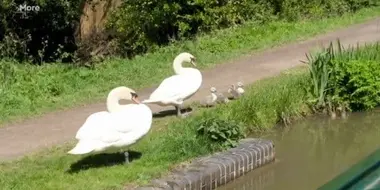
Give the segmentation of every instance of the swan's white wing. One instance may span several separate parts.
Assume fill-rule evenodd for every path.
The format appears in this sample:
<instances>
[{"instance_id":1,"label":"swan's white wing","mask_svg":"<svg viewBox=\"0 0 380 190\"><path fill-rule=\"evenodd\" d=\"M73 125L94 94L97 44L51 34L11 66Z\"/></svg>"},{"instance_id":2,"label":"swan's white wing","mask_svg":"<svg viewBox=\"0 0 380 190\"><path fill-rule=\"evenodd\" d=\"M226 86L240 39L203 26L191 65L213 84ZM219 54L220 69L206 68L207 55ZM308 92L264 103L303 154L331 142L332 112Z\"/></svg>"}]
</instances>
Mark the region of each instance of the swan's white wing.
<instances>
[{"instance_id":1,"label":"swan's white wing","mask_svg":"<svg viewBox=\"0 0 380 190\"><path fill-rule=\"evenodd\" d=\"M145 127L150 127L152 122L152 112L149 107L143 104L129 104L131 105L127 107L120 111L121 112L112 113L112 118L114 122L114 124L112 127L114 130L124 134L130 132L134 130L138 130Z\"/></svg>"},{"instance_id":2,"label":"swan's white wing","mask_svg":"<svg viewBox=\"0 0 380 190\"><path fill-rule=\"evenodd\" d=\"M84 123L79 129L76 134L76 139L81 139L85 138L90 131L94 129L97 129L101 127L100 123L103 123L103 121L108 119L109 115L109 113L104 111L100 112L98 112L90 115L85 121Z\"/></svg>"},{"instance_id":3,"label":"swan's white wing","mask_svg":"<svg viewBox=\"0 0 380 190\"><path fill-rule=\"evenodd\" d=\"M81 140L86 140L101 141L105 143L111 143L120 140L121 136L121 134L113 129L112 126L114 126L115 122L112 118L111 114L107 112L98 112L89 116L85 122L82 126L78 131L76 137L76 139Z\"/></svg>"},{"instance_id":4,"label":"swan's white wing","mask_svg":"<svg viewBox=\"0 0 380 190\"><path fill-rule=\"evenodd\" d=\"M173 75L173 76L166 78L159 86L151 95L149 99L152 100L167 100L174 99L178 97L183 97L187 96L192 93L194 93L194 88L191 86L195 86L190 82L192 82L191 77L184 75Z\"/></svg>"},{"instance_id":5,"label":"swan's white wing","mask_svg":"<svg viewBox=\"0 0 380 190\"><path fill-rule=\"evenodd\" d=\"M135 130L138 130L142 128L150 128L152 121L152 113L150 109L146 105L142 104L130 104L122 110L118 112L111 113L107 112L101 112L95 113L89 116L86 121L83 125L78 131L76 137L79 140L83 140L100 141L104 143L112 143L121 140L125 134L129 133Z\"/></svg>"}]
</instances>

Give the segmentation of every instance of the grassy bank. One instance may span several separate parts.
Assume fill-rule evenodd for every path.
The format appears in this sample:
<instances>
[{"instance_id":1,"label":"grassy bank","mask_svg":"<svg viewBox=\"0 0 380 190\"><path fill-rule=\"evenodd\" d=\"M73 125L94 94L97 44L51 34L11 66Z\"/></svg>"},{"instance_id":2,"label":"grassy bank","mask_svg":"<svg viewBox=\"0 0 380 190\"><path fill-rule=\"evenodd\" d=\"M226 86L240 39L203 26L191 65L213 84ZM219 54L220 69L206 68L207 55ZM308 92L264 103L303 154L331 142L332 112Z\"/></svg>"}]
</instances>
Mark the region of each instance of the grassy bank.
<instances>
[{"instance_id":1,"label":"grassy bank","mask_svg":"<svg viewBox=\"0 0 380 190\"><path fill-rule=\"evenodd\" d=\"M218 31L208 35L199 36L196 41L186 41L175 43L168 47L162 48L155 53L137 57L132 60L126 60L116 59L108 60L94 68L76 68L72 66L57 64L39 66L21 65L8 61L2 60L0 64L1 71L6 74L0 76L3 81L1 85L0 92L2 99L0 103L0 123L37 115L59 109L67 108L96 101L105 96L112 87L123 85L136 89L142 88L161 81L165 77L172 73L171 63L173 59L179 52L188 51L195 55L199 61L199 66L203 69L210 68L216 65L249 53L269 48L292 41L303 39L352 24L361 22L380 15L380 7L368 9L363 9L353 15L347 15L337 18L330 18L314 20L305 20L301 22L274 22L259 26L254 23L248 23L237 28Z\"/></svg>"},{"instance_id":2,"label":"grassy bank","mask_svg":"<svg viewBox=\"0 0 380 190\"><path fill-rule=\"evenodd\" d=\"M142 157L133 161L129 166L122 165L123 155L114 155L107 158L109 163L120 163L107 167L98 167L107 163L104 157L96 157L78 162L79 158L74 156L70 156L65 153L72 147L72 143L31 155L17 161L0 164L0 185L4 190L11 189L52 189L56 190L63 189L120 189L127 184L142 184L165 173L174 165L195 157L208 154L221 149L218 143L211 143L207 136L197 135L197 130L204 118L215 117L213 118L233 119L241 122L244 126L248 126L247 131L258 131L272 127L278 122L291 117L298 117L307 112L307 108L303 107L304 88L306 75L304 69L287 72L277 77L266 79L254 84L247 89L247 96L228 105L223 105L210 109L202 109L196 112L193 116L183 120L177 118L168 120L154 120L154 129L138 144L131 149L142 153ZM83 169L78 171L78 167Z\"/></svg>"}]
</instances>

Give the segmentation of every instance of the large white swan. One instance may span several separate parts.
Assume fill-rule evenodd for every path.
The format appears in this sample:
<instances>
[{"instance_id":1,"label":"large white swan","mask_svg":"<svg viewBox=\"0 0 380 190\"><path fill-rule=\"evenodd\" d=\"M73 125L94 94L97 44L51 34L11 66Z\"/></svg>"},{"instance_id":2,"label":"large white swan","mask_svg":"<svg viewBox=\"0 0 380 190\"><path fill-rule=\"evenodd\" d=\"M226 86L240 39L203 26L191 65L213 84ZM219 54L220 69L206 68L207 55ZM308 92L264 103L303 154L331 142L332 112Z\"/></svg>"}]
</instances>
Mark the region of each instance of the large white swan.
<instances>
[{"instance_id":1,"label":"large white swan","mask_svg":"<svg viewBox=\"0 0 380 190\"><path fill-rule=\"evenodd\" d=\"M132 89L122 86L110 91L107 98L107 111L98 112L90 115L82 126L77 132L76 137L79 141L75 147L67 153L76 155L83 154L114 151L121 148L134 144L141 138L149 132L152 122L152 112L148 106L139 102L137 94ZM118 104L120 99L132 100L133 104L122 105ZM127 164L129 161L129 155L127 150L125 154Z\"/></svg>"},{"instance_id":2,"label":"large white swan","mask_svg":"<svg viewBox=\"0 0 380 190\"><path fill-rule=\"evenodd\" d=\"M173 60L173 67L176 74L163 80L157 89L150 95L149 99L142 101L142 103L147 103L156 104L162 106L166 106L170 105L175 107L177 111L177 116L185 116L181 114L181 108L185 100L189 98L196 93L199 89L202 83L202 76L200 71L194 68L184 68L181 63L187 62L191 63L196 68L196 60L194 56L189 53L185 52L180 54Z\"/></svg>"}]
</instances>

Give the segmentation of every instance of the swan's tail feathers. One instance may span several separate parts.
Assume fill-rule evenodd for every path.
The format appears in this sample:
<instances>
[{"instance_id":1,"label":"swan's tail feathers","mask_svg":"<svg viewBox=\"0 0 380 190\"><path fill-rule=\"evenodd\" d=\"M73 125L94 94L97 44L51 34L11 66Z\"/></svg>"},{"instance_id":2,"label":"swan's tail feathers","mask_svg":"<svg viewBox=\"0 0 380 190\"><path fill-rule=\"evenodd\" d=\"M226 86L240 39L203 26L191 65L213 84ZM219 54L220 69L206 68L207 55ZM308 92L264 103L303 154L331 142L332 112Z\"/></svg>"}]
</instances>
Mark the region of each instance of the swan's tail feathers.
<instances>
[{"instance_id":1,"label":"swan's tail feathers","mask_svg":"<svg viewBox=\"0 0 380 190\"><path fill-rule=\"evenodd\" d=\"M94 150L93 145L94 144L88 141L79 141L75 147L69 151L68 150L68 154L78 155L82 154L86 154L92 152Z\"/></svg>"}]
</instances>

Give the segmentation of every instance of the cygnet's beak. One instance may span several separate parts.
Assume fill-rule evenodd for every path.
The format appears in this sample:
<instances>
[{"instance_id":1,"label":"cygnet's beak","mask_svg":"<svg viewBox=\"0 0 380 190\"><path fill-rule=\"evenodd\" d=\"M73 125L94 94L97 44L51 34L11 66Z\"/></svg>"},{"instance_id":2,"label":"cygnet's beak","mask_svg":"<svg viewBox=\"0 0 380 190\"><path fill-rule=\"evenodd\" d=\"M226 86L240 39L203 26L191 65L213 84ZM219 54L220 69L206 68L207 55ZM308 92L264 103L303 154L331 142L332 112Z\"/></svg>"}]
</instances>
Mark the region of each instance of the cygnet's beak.
<instances>
[{"instance_id":1,"label":"cygnet's beak","mask_svg":"<svg viewBox=\"0 0 380 190\"><path fill-rule=\"evenodd\" d=\"M197 67L196 62L196 61L195 57L192 57L190 63L195 67Z\"/></svg>"}]
</instances>

